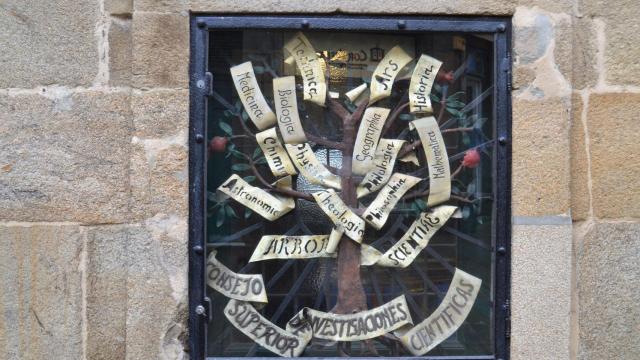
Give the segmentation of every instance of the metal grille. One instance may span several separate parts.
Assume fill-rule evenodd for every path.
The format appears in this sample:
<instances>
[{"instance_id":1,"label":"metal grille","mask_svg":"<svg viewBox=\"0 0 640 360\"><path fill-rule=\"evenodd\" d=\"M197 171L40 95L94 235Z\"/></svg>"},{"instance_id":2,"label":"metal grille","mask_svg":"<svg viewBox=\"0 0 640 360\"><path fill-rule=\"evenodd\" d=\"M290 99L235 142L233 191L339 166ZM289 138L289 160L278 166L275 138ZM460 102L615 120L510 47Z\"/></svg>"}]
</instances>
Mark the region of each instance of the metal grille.
<instances>
[{"instance_id":1,"label":"metal grille","mask_svg":"<svg viewBox=\"0 0 640 360\"><path fill-rule=\"evenodd\" d=\"M212 38L233 43L233 36L215 36L216 32L223 31L225 35L240 33L247 29L294 29L309 25L313 29L343 29L385 32L423 33L431 31L454 31L458 34L473 33L486 33L492 38L491 85L474 90L472 76L464 77L468 60L463 60L456 73L468 89L467 106L478 112L484 105L493 118L491 138L483 138L477 133L471 141L491 160L489 181L475 185L475 189L464 189L487 204L480 212L490 214L489 237L479 236L463 224L447 225L406 273L394 269L372 268L363 279L371 307L384 303L399 293L405 293L415 318L421 320L437 307L447 289L454 268L461 259L460 252L495 257L490 270L486 308L490 310L491 347L485 355L453 356L461 359L508 358L508 298L510 215L509 135L510 131L508 85L510 70L507 47L509 30L505 19L471 19L409 18L400 20L387 18L299 17L226 17L200 16L192 18L191 78L190 175L190 340L192 355L195 359L205 358L206 349L222 349L225 356L270 356L259 351L258 345L242 346L242 337L236 342L228 340L236 335L230 325L215 333L215 339L207 339L207 322L215 314L212 306L204 284L204 261L208 248L214 247L240 253L242 248L250 249L256 244L245 242L267 233L313 234L316 227L327 227L322 214L305 209L304 200L298 200L296 213L288 215L285 224L271 224L259 220L231 229L229 234L206 231L206 184L216 177L210 173L207 181L203 138L207 133L207 125L212 126L211 114L218 107L224 111L224 94L234 92L215 83L206 73L216 67L229 68L229 59L215 55L210 43ZM328 312L335 300L332 296L331 260L283 261L274 266L263 263L246 264L246 259L236 257L235 271L245 273L259 272L265 276L270 302L263 312L276 325L305 305ZM406 211L396 211L372 245L384 251L406 231L412 220ZM447 138L446 144L457 144L448 149L451 161L459 160L464 154L463 138ZM456 335L442 344L441 354L454 354L461 345ZM399 356L399 350L395 345L382 339L376 345L389 356ZM333 154L317 147L318 156L331 165ZM463 336L480 336L472 320ZM333 352L317 347L313 356L334 356ZM426 168L419 168L413 174L426 177ZM224 322L224 316L214 319L214 327ZM351 351L356 355L359 350L356 345ZM308 185L298 182L300 189ZM454 125L445 123L442 128Z\"/></svg>"}]
</instances>

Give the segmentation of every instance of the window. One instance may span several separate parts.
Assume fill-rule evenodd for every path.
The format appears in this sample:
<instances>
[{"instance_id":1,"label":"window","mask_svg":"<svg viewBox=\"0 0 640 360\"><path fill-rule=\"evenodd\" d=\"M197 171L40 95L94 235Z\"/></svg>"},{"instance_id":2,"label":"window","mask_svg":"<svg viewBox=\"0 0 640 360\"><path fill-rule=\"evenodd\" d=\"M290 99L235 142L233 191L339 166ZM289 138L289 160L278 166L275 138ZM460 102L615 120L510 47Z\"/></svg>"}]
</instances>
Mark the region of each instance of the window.
<instances>
[{"instance_id":1,"label":"window","mask_svg":"<svg viewBox=\"0 0 640 360\"><path fill-rule=\"evenodd\" d=\"M508 294L510 218L508 21L499 18L479 19L324 17L253 17L199 16L192 18L191 89L190 341L193 358L297 356L305 357L374 356L397 357L422 356L467 359L508 358Z\"/></svg>"}]
</instances>

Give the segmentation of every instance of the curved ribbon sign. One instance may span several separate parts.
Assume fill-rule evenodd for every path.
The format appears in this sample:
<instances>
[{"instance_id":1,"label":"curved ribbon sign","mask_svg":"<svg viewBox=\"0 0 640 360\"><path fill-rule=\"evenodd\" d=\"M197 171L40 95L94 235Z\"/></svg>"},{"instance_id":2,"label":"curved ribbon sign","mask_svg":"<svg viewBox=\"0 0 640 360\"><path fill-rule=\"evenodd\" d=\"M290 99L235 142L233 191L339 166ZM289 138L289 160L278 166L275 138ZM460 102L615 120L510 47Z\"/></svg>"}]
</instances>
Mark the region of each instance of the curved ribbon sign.
<instances>
[{"instance_id":1,"label":"curved ribbon sign","mask_svg":"<svg viewBox=\"0 0 640 360\"><path fill-rule=\"evenodd\" d=\"M425 354L453 334L462 324L469 314L476 300L482 282L481 279L475 277L461 270L456 268L452 282L442 302L435 311L426 319L408 331L401 333L399 337L402 344L414 355L419 356Z\"/></svg>"},{"instance_id":2,"label":"curved ribbon sign","mask_svg":"<svg viewBox=\"0 0 640 360\"><path fill-rule=\"evenodd\" d=\"M374 200L367 208L363 214L364 219L375 228L379 230L383 227L387 220L390 213L404 194L411 188L420 182L422 179L414 176L398 173L394 173L388 182L378 194Z\"/></svg>"},{"instance_id":3,"label":"curved ribbon sign","mask_svg":"<svg viewBox=\"0 0 640 360\"><path fill-rule=\"evenodd\" d=\"M275 124L276 120L276 116L267 103L261 91L254 72L253 67L251 62L246 62L230 68L231 73L234 85L246 112L251 120L258 129L262 130Z\"/></svg>"},{"instance_id":4,"label":"curved ribbon sign","mask_svg":"<svg viewBox=\"0 0 640 360\"><path fill-rule=\"evenodd\" d=\"M415 67L410 81L409 90L410 113L429 113L433 112L431 105L430 93L436 76L442 64L443 63L438 60L423 54L418 61Z\"/></svg>"},{"instance_id":5,"label":"curved ribbon sign","mask_svg":"<svg viewBox=\"0 0 640 360\"><path fill-rule=\"evenodd\" d=\"M339 314L322 312L309 308L304 308L290 320L287 326L287 331L293 334L302 336L306 338L311 337L321 339L337 341L354 341L370 339L383 335L409 324L413 324L405 296L402 295L378 307L368 310L352 314Z\"/></svg>"},{"instance_id":6,"label":"curved ribbon sign","mask_svg":"<svg viewBox=\"0 0 640 360\"><path fill-rule=\"evenodd\" d=\"M304 100L308 100L322 106L325 104L326 92L327 88L323 71L320 62L312 45L303 33L298 32L283 46L293 57L302 76L304 92Z\"/></svg>"},{"instance_id":7,"label":"curved ribbon sign","mask_svg":"<svg viewBox=\"0 0 640 360\"><path fill-rule=\"evenodd\" d=\"M296 145L284 144L295 166L309 183L332 187L336 189L341 189L341 178L338 176L330 172L318 159L308 143L305 143Z\"/></svg>"},{"instance_id":8,"label":"curved ribbon sign","mask_svg":"<svg viewBox=\"0 0 640 360\"><path fill-rule=\"evenodd\" d=\"M405 52L400 46L396 46L389 50L389 51L377 66L371 78L370 93L370 104L387 97L391 94L393 83L400 70L412 60L412 57Z\"/></svg>"},{"instance_id":9,"label":"curved ribbon sign","mask_svg":"<svg viewBox=\"0 0 640 360\"><path fill-rule=\"evenodd\" d=\"M258 274L237 274L229 269L216 259L216 252L215 250L210 253L208 258L206 270L207 278L207 284L217 291L230 298L239 300L263 303L268 302L262 275Z\"/></svg>"},{"instance_id":10,"label":"curved ribbon sign","mask_svg":"<svg viewBox=\"0 0 640 360\"><path fill-rule=\"evenodd\" d=\"M365 228L365 221L359 217L345 204L337 193L332 189L312 193L313 196L321 209L332 221L336 226L341 228L348 237L357 242L361 243L363 239Z\"/></svg>"},{"instance_id":11,"label":"curved ribbon sign","mask_svg":"<svg viewBox=\"0 0 640 360\"><path fill-rule=\"evenodd\" d=\"M280 328L262 316L250 303L231 299L227 304L224 310L224 314L231 324L258 344L280 356L287 357L297 357L303 352L307 344L311 338L307 337L297 336Z\"/></svg>"},{"instance_id":12,"label":"curved ribbon sign","mask_svg":"<svg viewBox=\"0 0 640 360\"><path fill-rule=\"evenodd\" d=\"M289 175L296 175L297 173L284 147L278 137L275 127L256 134L256 140L262 151L274 176L279 177Z\"/></svg>"},{"instance_id":13,"label":"curved ribbon sign","mask_svg":"<svg viewBox=\"0 0 640 360\"><path fill-rule=\"evenodd\" d=\"M402 146L406 142L403 140L380 139L377 147L372 169L367 173L362 181L357 188L357 197L359 198L376 191L382 188L387 182L391 176L395 163L397 155Z\"/></svg>"},{"instance_id":14,"label":"curved ribbon sign","mask_svg":"<svg viewBox=\"0 0 640 360\"><path fill-rule=\"evenodd\" d=\"M433 116L428 117L415 120L410 123L410 128L417 131L427 160L429 172L430 190L427 202L428 206L433 206L449 200L451 192L451 178L449 162L445 144L437 122Z\"/></svg>"},{"instance_id":15,"label":"curved ribbon sign","mask_svg":"<svg viewBox=\"0 0 640 360\"><path fill-rule=\"evenodd\" d=\"M252 210L268 220L272 221L281 217L292 210L295 206L295 201L291 198L277 197L268 193L264 190L260 188L252 186L236 174L232 174L224 183L218 187L218 192L232 198L246 207ZM278 180L275 186L290 187L291 181L291 177L289 176ZM224 197L222 194L218 196Z\"/></svg>"},{"instance_id":16,"label":"curved ribbon sign","mask_svg":"<svg viewBox=\"0 0 640 360\"><path fill-rule=\"evenodd\" d=\"M375 155L381 132L390 110L385 108L377 107L368 107L365 111L360 124L355 143L352 158L352 170L354 174L365 175L372 167L375 159Z\"/></svg>"}]
</instances>

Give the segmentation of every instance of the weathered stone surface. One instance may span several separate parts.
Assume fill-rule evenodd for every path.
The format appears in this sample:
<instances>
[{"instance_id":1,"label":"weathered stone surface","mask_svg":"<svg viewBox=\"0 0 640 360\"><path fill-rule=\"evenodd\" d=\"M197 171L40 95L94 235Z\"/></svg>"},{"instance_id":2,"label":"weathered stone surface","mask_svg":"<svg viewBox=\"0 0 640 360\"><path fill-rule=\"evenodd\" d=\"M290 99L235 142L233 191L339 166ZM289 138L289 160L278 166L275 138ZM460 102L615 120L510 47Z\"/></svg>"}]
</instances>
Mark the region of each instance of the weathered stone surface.
<instances>
[{"instance_id":1,"label":"weathered stone surface","mask_svg":"<svg viewBox=\"0 0 640 360\"><path fill-rule=\"evenodd\" d=\"M638 179L640 175L640 162L637 157L640 152L640 143L636 137L640 132L640 122L638 118L640 111L640 94L620 93L611 93L607 94L591 94L589 101L587 119L590 141L590 151L594 216L602 218L640 217L640 191L638 191Z\"/></svg>"},{"instance_id":2,"label":"weathered stone surface","mask_svg":"<svg viewBox=\"0 0 640 360\"><path fill-rule=\"evenodd\" d=\"M532 84L536 77L536 72L532 67L524 65L517 64L513 64L513 76L512 80L513 84L513 90L515 91L529 87Z\"/></svg>"},{"instance_id":3,"label":"weathered stone surface","mask_svg":"<svg viewBox=\"0 0 640 360\"><path fill-rule=\"evenodd\" d=\"M133 0L104 0L104 10L112 15L127 15L132 13L133 9Z\"/></svg>"},{"instance_id":4,"label":"weathered stone surface","mask_svg":"<svg viewBox=\"0 0 640 360\"><path fill-rule=\"evenodd\" d=\"M534 6L549 12L556 13L563 13L572 14L574 11L574 1L570 0L560 0L556 1L552 0L537 0L533 1L529 0L517 0L517 6L532 7Z\"/></svg>"},{"instance_id":5,"label":"weathered stone surface","mask_svg":"<svg viewBox=\"0 0 640 360\"><path fill-rule=\"evenodd\" d=\"M640 27L636 21L629 23L629 20L623 21L619 20L606 20L607 25L606 30L605 62L606 66L606 77L605 81L609 84L624 85L640 85L640 63L637 58L640 58L640 49L637 45L640 40ZM633 16L627 19L638 19L640 16L640 2L630 2L635 9Z\"/></svg>"},{"instance_id":6,"label":"weathered stone surface","mask_svg":"<svg viewBox=\"0 0 640 360\"><path fill-rule=\"evenodd\" d=\"M575 89L582 89L595 86L598 79L597 58L598 54L596 26L592 18L573 18L571 42L572 40L572 54L571 58L573 67L572 72L572 84Z\"/></svg>"},{"instance_id":7,"label":"weathered stone surface","mask_svg":"<svg viewBox=\"0 0 640 360\"><path fill-rule=\"evenodd\" d=\"M564 60L558 64L557 59L565 57L569 55L567 41L560 41L556 34L560 32L566 32L568 17L553 16L538 9L518 8L513 21L514 27L514 68L514 80L516 93L530 99L541 99L547 97L564 97L570 93L570 86L566 76L570 74L571 65L570 60Z\"/></svg>"},{"instance_id":8,"label":"weathered stone surface","mask_svg":"<svg viewBox=\"0 0 640 360\"><path fill-rule=\"evenodd\" d=\"M113 19L109 28L108 42L109 44L109 83L113 86L127 86L131 84L132 68L132 49L131 26L131 20L127 19Z\"/></svg>"},{"instance_id":9,"label":"weathered stone surface","mask_svg":"<svg viewBox=\"0 0 640 360\"><path fill-rule=\"evenodd\" d=\"M174 13L178 13L186 11L188 7L189 0L136 0L134 3L135 10L138 11L159 12Z\"/></svg>"},{"instance_id":10,"label":"weathered stone surface","mask_svg":"<svg viewBox=\"0 0 640 360\"><path fill-rule=\"evenodd\" d=\"M585 220L589 214L590 204L590 197L588 181L590 175L588 165L588 153L587 146L585 142L585 134L586 130L582 120L583 104L582 98L579 94L575 94L572 98L571 127L570 133L571 159L571 216L573 220Z\"/></svg>"},{"instance_id":11,"label":"weathered stone surface","mask_svg":"<svg viewBox=\"0 0 640 360\"><path fill-rule=\"evenodd\" d=\"M188 88L189 29L189 14L167 14L136 12L133 17L133 85L139 88L165 87L178 88Z\"/></svg>"},{"instance_id":12,"label":"weathered stone surface","mask_svg":"<svg viewBox=\"0 0 640 360\"><path fill-rule=\"evenodd\" d=\"M570 85L572 84L573 68L574 64L573 53L575 45L573 41L573 18L566 14L552 16L554 23L555 37L553 43L553 58L559 72L566 82Z\"/></svg>"},{"instance_id":13,"label":"weathered stone surface","mask_svg":"<svg viewBox=\"0 0 640 360\"><path fill-rule=\"evenodd\" d=\"M539 101L522 100L516 97L513 101L513 150L512 168L513 197L512 210L514 215L531 216L562 214L567 214L569 207L569 172L570 168L569 157L569 117L570 103L568 98L556 98Z\"/></svg>"},{"instance_id":14,"label":"weathered stone surface","mask_svg":"<svg viewBox=\"0 0 640 360\"><path fill-rule=\"evenodd\" d=\"M571 18L565 14L556 14L545 12L537 8L525 8L519 7L513 17L514 33L514 58L515 74L514 78L516 93L531 99L539 99L547 97L565 97L570 95L571 89L570 82L572 65L571 58Z\"/></svg>"},{"instance_id":15,"label":"weathered stone surface","mask_svg":"<svg viewBox=\"0 0 640 360\"><path fill-rule=\"evenodd\" d=\"M137 227L131 227L128 250L129 273L127 282L128 292L127 334L135 334L135 341L127 341L127 359L187 359L184 348L186 342L187 320L187 221L185 217L159 215L146 221L144 225Z\"/></svg>"},{"instance_id":16,"label":"weathered stone surface","mask_svg":"<svg viewBox=\"0 0 640 360\"><path fill-rule=\"evenodd\" d=\"M382 2L323 0L312 0L300 2L287 2L285 7L279 0L244 0L236 1L230 0L220 1L200 0L188 0L190 11L227 12L237 13L242 12L254 13L259 12L304 13L337 12L361 14L359 13L374 13L387 14L391 13L406 14L472 14L505 15L513 14L516 0L485 0L481 1L461 0L446 1L438 0L421 0L408 2L400 0L391 0Z\"/></svg>"},{"instance_id":17,"label":"weathered stone surface","mask_svg":"<svg viewBox=\"0 0 640 360\"><path fill-rule=\"evenodd\" d=\"M132 100L132 109L134 117L134 136L142 138L161 138L173 136L188 128L189 108L189 95L188 90L166 91L168 90L153 90L149 91L143 91L134 93Z\"/></svg>"},{"instance_id":18,"label":"weathered stone surface","mask_svg":"<svg viewBox=\"0 0 640 360\"><path fill-rule=\"evenodd\" d=\"M89 223L103 223L124 221L127 217L128 199L128 170L131 127L129 97L127 93L80 92L71 93L59 88L42 89L46 96L36 95L2 96L0 102L0 219L20 221L77 221Z\"/></svg>"},{"instance_id":19,"label":"weathered stone surface","mask_svg":"<svg viewBox=\"0 0 640 360\"><path fill-rule=\"evenodd\" d=\"M581 0L579 9L585 15L599 18L605 25L604 34L606 38L604 51L606 71L606 77L605 81L609 84L622 85L640 85L640 62L636 59L640 58L640 49L637 45L640 40L640 24L635 20L640 18L640 2L633 0L618 0L614 3L598 0Z\"/></svg>"},{"instance_id":20,"label":"weathered stone surface","mask_svg":"<svg viewBox=\"0 0 640 360\"><path fill-rule=\"evenodd\" d=\"M183 133L170 138L158 139L140 139L134 137L130 171L132 195L131 202L131 215L138 219L144 219L159 214L177 214L186 215L188 211L188 151L184 143L186 139Z\"/></svg>"},{"instance_id":21,"label":"weathered stone surface","mask_svg":"<svg viewBox=\"0 0 640 360\"><path fill-rule=\"evenodd\" d=\"M511 358L515 360L544 360L569 359L571 284L571 256L572 240L571 225L513 225L512 246L512 315Z\"/></svg>"},{"instance_id":22,"label":"weathered stone surface","mask_svg":"<svg viewBox=\"0 0 640 360\"><path fill-rule=\"evenodd\" d=\"M130 175L132 191L131 210L134 217L141 220L155 215L159 213L168 214L179 214L186 215L188 208L188 153L186 136L188 125L188 91L158 90L136 92L133 97L132 104L134 115L134 136L132 141L133 149L130 167Z\"/></svg>"},{"instance_id":23,"label":"weathered stone surface","mask_svg":"<svg viewBox=\"0 0 640 360\"><path fill-rule=\"evenodd\" d=\"M0 358L10 360L47 359L81 359L83 355L82 337L83 283L83 236L77 225L0 225L0 310Z\"/></svg>"},{"instance_id":24,"label":"weathered stone surface","mask_svg":"<svg viewBox=\"0 0 640 360\"><path fill-rule=\"evenodd\" d=\"M87 271L86 310L87 332L86 345L87 359L106 359L110 360L125 359L126 344L127 286L127 264L128 227L120 225L89 227L85 229L87 236Z\"/></svg>"},{"instance_id":25,"label":"weathered stone surface","mask_svg":"<svg viewBox=\"0 0 640 360\"><path fill-rule=\"evenodd\" d=\"M636 359L640 353L640 345L636 335L640 328L640 279L638 275L640 271L640 223L615 222L611 223L597 222L585 226L590 226L577 253L578 270L577 271L579 308L578 312L579 336L579 344L578 359Z\"/></svg>"},{"instance_id":26,"label":"weathered stone surface","mask_svg":"<svg viewBox=\"0 0 640 360\"><path fill-rule=\"evenodd\" d=\"M547 14L539 11L539 9L518 8L513 20L514 28L514 54L515 58L519 63L526 64L530 64L543 57L547 52L549 47L553 43L555 35L553 19Z\"/></svg>"},{"instance_id":27,"label":"weathered stone surface","mask_svg":"<svg viewBox=\"0 0 640 360\"><path fill-rule=\"evenodd\" d=\"M2 48L0 55L0 88L30 88L42 85L56 84L69 86L90 85L98 73L98 52L95 28L99 13L99 4L97 0L61 0L55 2L55 6L48 2L37 0L7 0L0 4L0 41ZM69 16L69 14L77 14L82 16Z\"/></svg>"}]
</instances>

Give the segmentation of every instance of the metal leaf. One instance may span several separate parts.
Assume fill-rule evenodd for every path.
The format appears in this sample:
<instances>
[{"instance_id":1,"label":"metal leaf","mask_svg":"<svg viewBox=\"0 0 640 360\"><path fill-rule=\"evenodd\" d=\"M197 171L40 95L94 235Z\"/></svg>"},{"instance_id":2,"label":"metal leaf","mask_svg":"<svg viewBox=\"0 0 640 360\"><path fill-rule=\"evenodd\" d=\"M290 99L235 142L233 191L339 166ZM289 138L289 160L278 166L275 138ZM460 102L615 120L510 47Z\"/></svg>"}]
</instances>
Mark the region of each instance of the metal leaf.
<instances>
[{"instance_id":1,"label":"metal leaf","mask_svg":"<svg viewBox=\"0 0 640 360\"><path fill-rule=\"evenodd\" d=\"M219 123L219 127L228 135L233 135L233 133L232 129L230 125L224 122L220 121Z\"/></svg>"},{"instance_id":2,"label":"metal leaf","mask_svg":"<svg viewBox=\"0 0 640 360\"><path fill-rule=\"evenodd\" d=\"M216 227L219 227L223 225L225 221L226 213L224 207L220 207L217 214L216 221Z\"/></svg>"},{"instance_id":3,"label":"metal leaf","mask_svg":"<svg viewBox=\"0 0 640 360\"><path fill-rule=\"evenodd\" d=\"M250 167L248 164L240 163L238 164L233 164L231 168L232 170L237 171L245 171L251 168Z\"/></svg>"}]
</instances>

